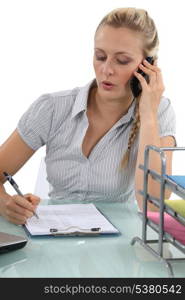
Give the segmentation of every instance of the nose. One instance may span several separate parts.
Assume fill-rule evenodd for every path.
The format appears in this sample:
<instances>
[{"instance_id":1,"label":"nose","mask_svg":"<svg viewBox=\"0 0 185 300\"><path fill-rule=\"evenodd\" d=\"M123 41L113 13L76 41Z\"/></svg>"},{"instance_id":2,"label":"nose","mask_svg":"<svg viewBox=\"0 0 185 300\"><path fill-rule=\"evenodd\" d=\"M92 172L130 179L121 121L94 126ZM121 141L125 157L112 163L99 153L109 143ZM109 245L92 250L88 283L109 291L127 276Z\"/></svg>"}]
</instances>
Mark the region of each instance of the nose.
<instances>
[{"instance_id":1,"label":"nose","mask_svg":"<svg viewBox=\"0 0 185 300\"><path fill-rule=\"evenodd\" d=\"M114 70L112 64L112 62L111 61L107 59L103 64L102 67L102 72L105 76L109 76L114 74Z\"/></svg>"}]
</instances>

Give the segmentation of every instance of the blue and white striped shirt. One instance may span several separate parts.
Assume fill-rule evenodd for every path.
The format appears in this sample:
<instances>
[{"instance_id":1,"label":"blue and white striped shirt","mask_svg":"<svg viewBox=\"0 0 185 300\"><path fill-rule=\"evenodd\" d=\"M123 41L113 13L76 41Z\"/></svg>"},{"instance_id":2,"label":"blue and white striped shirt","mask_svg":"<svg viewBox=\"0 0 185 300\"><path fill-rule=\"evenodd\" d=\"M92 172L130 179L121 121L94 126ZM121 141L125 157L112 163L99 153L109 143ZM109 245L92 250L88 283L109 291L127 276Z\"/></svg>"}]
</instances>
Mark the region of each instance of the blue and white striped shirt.
<instances>
[{"instance_id":1,"label":"blue and white striped shirt","mask_svg":"<svg viewBox=\"0 0 185 300\"><path fill-rule=\"evenodd\" d=\"M46 145L46 158L45 156L47 174L47 178L52 188L50 193L50 197L55 198L62 198L71 197L75 199L86 200L92 199L97 200L105 199L107 201L125 201L135 199L134 182L135 169L138 149L138 135L131 149L129 167L120 171L120 165L123 155L127 148L129 136L134 116L135 101L134 100L128 111L99 141L92 150L88 158L82 153L82 142L88 127L88 121L86 113L87 109L87 101L90 88L95 81L93 80L83 87L78 87L71 90L64 91L43 95L36 100L24 114L19 121L17 129L20 135L23 139L33 150L37 150L41 146ZM159 131L160 136L175 136L175 115L169 99L162 96L158 111Z\"/></svg>"}]
</instances>

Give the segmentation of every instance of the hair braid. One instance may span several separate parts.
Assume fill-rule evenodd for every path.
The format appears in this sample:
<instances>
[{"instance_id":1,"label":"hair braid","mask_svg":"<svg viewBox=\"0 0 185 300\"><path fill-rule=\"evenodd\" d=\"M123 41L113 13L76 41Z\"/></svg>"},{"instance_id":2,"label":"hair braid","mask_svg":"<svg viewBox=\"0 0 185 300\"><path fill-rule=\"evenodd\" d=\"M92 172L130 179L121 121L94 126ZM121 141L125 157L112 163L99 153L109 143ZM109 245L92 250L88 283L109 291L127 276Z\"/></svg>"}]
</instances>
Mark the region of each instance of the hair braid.
<instances>
[{"instance_id":1,"label":"hair braid","mask_svg":"<svg viewBox=\"0 0 185 300\"><path fill-rule=\"evenodd\" d=\"M132 128L130 132L126 153L125 153L121 162L121 168L125 168L127 166L129 159L131 147L134 142L135 139L139 129L140 125L139 108L139 100L137 97L136 101L135 116L135 117Z\"/></svg>"}]
</instances>

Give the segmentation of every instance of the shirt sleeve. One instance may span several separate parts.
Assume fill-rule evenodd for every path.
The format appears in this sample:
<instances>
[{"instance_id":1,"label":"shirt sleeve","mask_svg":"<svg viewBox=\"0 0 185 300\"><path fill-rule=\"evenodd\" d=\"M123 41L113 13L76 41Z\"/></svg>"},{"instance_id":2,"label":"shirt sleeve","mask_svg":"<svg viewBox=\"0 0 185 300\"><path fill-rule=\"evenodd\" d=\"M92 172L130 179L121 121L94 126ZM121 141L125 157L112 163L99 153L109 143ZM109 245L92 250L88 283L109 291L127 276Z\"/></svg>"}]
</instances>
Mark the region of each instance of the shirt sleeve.
<instances>
[{"instance_id":1,"label":"shirt sleeve","mask_svg":"<svg viewBox=\"0 0 185 300\"><path fill-rule=\"evenodd\" d=\"M159 133L160 137L169 136L173 136L173 137L175 141L175 147L176 145L176 136L175 138L176 132L176 118L174 110L169 99L164 97L162 97L159 107L158 112L158 113Z\"/></svg>"},{"instance_id":2,"label":"shirt sleeve","mask_svg":"<svg viewBox=\"0 0 185 300\"><path fill-rule=\"evenodd\" d=\"M49 137L50 130L52 125L53 115L53 102L49 94L46 94L41 96L34 102L32 104L28 109L22 116L18 123L17 128L18 131L20 135L25 142L28 146L35 150L39 149L41 146L45 145Z\"/></svg>"}]
</instances>

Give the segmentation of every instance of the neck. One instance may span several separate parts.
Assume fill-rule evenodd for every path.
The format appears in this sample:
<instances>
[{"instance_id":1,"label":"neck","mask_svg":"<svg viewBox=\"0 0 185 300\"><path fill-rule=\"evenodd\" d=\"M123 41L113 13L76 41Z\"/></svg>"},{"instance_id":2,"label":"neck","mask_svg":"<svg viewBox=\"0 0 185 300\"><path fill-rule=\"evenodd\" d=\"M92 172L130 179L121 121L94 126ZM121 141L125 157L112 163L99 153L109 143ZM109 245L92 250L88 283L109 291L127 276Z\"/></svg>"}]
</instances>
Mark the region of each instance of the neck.
<instances>
[{"instance_id":1,"label":"neck","mask_svg":"<svg viewBox=\"0 0 185 300\"><path fill-rule=\"evenodd\" d=\"M91 91L89 99L89 109L94 112L100 117L104 119L105 120L113 120L118 121L121 117L127 113L134 97L130 94L126 95L126 96L119 99L114 99L108 100L102 97L98 94L98 92L97 88L93 88Z\"/></svg>"}]
</instances>

